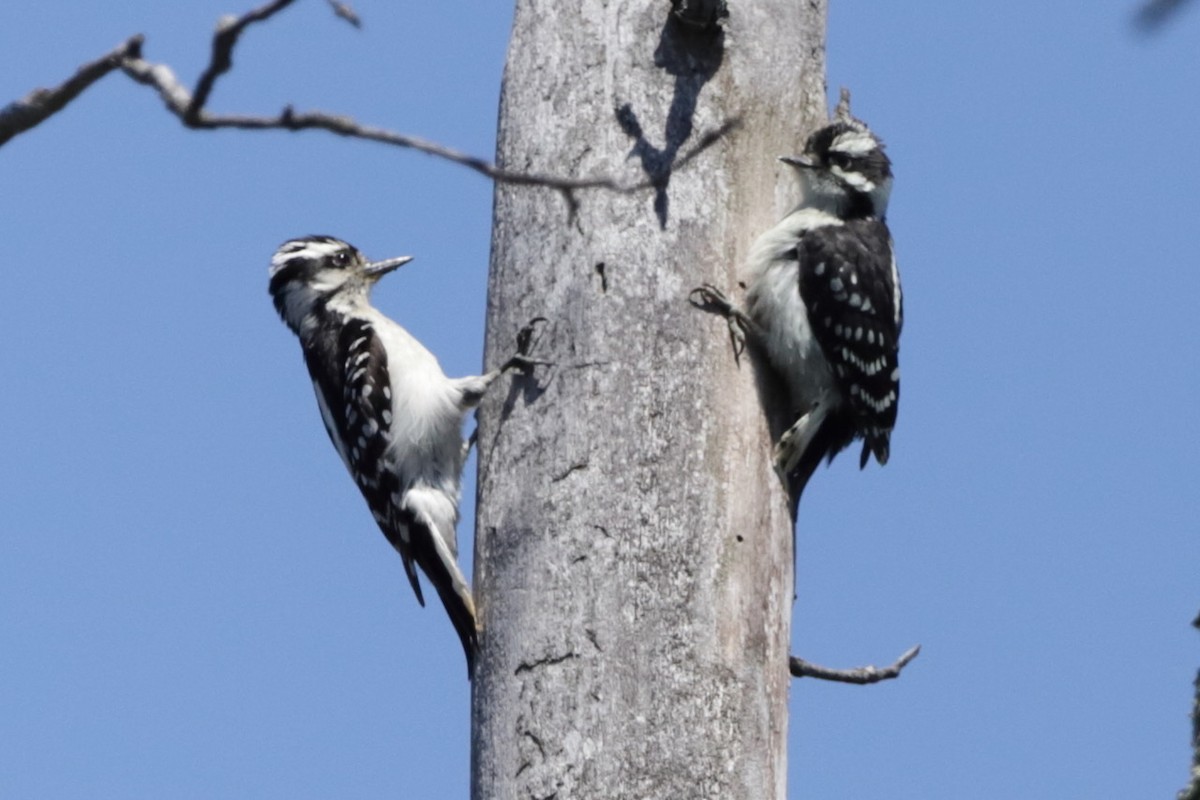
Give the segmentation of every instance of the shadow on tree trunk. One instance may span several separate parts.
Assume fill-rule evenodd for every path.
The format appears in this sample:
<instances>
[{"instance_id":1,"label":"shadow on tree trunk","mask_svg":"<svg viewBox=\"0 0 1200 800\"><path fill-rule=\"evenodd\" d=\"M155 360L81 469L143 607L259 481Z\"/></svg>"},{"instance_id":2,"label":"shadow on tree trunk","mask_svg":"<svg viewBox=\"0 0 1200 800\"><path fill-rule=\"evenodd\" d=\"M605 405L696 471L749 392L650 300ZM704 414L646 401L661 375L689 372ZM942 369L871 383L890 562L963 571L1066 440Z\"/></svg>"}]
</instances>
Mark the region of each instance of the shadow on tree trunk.
<instances>
[{"instance_id":1,"label":"shadow on tree trunk","mask_svg":"<svg viewBox=\"0 0 1200 800\"><path fill-rule=\"evenodd\" d=\"M673 97L666 117L663 148L657 148L648 140L637 114L629 103L622 104L615 112L617 121L623 131L636 141L630 154L641 160L642 168L655 189L654 210L661 229L665 229L668 218L669 202L667 192L671 174L680 149L694 131L694 116L699 95L704 86L720 68L724 54L724 30L719 27L704 29L690 28L671 15L664 24L654 56L654 64L675 77Z\"/></svg>"}]
</instances>

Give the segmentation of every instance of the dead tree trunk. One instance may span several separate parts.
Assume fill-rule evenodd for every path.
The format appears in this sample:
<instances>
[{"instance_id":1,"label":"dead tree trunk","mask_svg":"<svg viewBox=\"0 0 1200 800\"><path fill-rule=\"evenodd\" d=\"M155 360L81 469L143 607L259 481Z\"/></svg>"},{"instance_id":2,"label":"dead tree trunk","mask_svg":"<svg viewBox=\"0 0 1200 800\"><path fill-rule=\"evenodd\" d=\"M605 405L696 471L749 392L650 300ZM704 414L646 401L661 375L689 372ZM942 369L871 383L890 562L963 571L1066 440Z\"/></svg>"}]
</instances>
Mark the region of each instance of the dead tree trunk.
<instances>
[{"instance_id":1,"label":"dead tree trunk","mask_svg":"<svg viewBox=\"0 0 1200 800\"><path fill-rule=\"evenodd\" d=\"M706 29L672 19L670 3L644 0L518 0L499 116L499 166L529 172L650 179L655 188L637 193L585 192L573 214L563 196L551 190L500 185L496 191L487 326L487 361L493 366L512 353L515 331L535 315L551 319L535 355L557 362L487 401L481 410L475 588L483 630L473 695L473 797L477 800L520 798L785 798L789 628L793 586L792 521L786 496L770 465L771 439L751 363L735 364L723 320L690 306L688 291L708 280L740 297L736 277L753 238L780 218L795 190L775 158L795 151L824 114L824 0L731 0L724 26ZM742 125L685 165L679 162L711 131L738 117Z\"/></svg>"}]
</instances>

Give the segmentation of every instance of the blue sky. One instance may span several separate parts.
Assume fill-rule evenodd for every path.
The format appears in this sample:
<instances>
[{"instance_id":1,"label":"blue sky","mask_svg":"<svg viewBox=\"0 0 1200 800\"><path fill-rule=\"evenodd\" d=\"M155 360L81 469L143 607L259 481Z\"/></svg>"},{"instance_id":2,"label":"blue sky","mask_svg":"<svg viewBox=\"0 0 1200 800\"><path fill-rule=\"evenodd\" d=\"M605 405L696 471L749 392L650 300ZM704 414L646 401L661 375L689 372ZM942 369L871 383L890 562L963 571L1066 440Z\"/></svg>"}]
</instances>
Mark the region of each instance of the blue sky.
<instances>
[{"instance_id":1,"label":"blue sky","mask_svg":"<svg viewBox=\"0 0 1200 800\"><path fill-rule=\"evenodd\" d=\"M790 779L794 796L925 798L1171 797L1186 779L1189 705L1200 640L1188 624L1200 606L1200 514L1196 478L1200 273L1197 262L1200 12L1192 8L1154 38L1134 33L1131 1L887 4L831 0L828 85L852 87L855 111L887 138L898 176L891 211L906 289L903 402L889 467L858 472L848 457L816 476L800 512L794 648L808 659L835 667L887 662L917 641L925 650L900 681L864 688L796 681L791 694ZM422 611L323 434L298 350L266 298L266 265L276 244L297 233L336 233L376 258L411 252L419 260L379 288L376 302L428 344L452 375L479 370L492 187L473 173L423 156L328 136L184 131L149 91L113 74L48 123L0 148L0 215L8 296L0 330L0 628L0 796L9 798L158 797L467 797L469 699L458 645L439 608ZM447 4L357 1L364 31L334 20L324 2L305 0L248 36L211 102L215 110L273 112L285 103L340 112L487 156L494 148L496 104L511 11L506 2ZM213 21L245 5L196 0L83 3L8 3L0 13L0 103L60 79L136 31L147 34L146 57L170 63L190 84L206 60ZM460 532L470 553L470 501Z\"/></svg>"}]
</instances>

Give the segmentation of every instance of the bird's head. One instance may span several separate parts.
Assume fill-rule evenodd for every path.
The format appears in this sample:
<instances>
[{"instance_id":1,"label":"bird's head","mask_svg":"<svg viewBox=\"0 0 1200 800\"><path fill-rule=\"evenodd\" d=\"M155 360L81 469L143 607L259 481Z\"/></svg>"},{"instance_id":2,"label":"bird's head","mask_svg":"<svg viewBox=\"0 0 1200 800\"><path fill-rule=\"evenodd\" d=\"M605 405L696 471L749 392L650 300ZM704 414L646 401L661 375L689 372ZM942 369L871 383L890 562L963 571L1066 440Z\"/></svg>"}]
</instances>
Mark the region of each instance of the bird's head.
<instances>
[{"instance_id":1,"label":"bird's head","mask_svg":"<svg viewBox=\"0 0 1200 800\"><path fill-rule=\"evenodd\" d=\"M822 207L838 215L854 214L881 217L885 216L893 181L890 161L884 150L884 144L866 124L850 115L848 107L848 94L844 94L834 122L817 130L808 138L802 155L780 159L798 170L803 187L805 204Z\"/></svg>"},{"instance_id":2,"label":"bird's head","mask_svg":"<svg viewBox=\"0 0 1200 800\"><path fill-rule=\"evenodd\" d=\"M343 298L349 303L359 300L365 301L371 288L379 278L412 260L411 255L374 262L368 261L357 248L337 238L326 236L308 236L287 241L278 248L271 261L269 291L279 315L295 332L300 333L306 322L312 319L314 310L336 298Z\"/></svg>"}]
</instances>

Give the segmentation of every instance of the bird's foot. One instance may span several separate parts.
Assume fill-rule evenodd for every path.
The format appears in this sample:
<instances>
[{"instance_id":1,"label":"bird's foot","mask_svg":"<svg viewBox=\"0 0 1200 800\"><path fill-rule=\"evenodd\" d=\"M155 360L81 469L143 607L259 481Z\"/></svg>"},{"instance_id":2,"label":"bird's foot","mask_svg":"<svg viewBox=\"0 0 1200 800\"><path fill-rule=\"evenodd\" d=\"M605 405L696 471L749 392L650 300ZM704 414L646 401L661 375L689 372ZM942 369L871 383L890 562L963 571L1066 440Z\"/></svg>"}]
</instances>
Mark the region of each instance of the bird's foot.
<instances>
[{"instance_id":1,"label":"bird's foot","mask_svg":"<svg viewBox=\"0 0 1200 800\"><path fill-rule=\"evenodd\" d=\"M754 324L746 314L734 306L724 293L711 284L706 283L693 290L689 295L690 302L696 307L722 315L726 318L729 330L730 339L736 361L740 362L740 357L745 350L748 333L754 329Z\"/></svg>"},{"instance_id":2,"label":"bird's foot","mask_svg":"<svg viewBox=\"0 0 1200 800\"><path fill-rule=\"evenodd\" d=\"M528 355L537 345L542 335L542 327L548 322L547 318L538 316L532 319L518 331L516 338L517 342L517 352L503 365L502 370L516 369L526 373L530 372L534 366L553 366L554 362L532 358Z\"/></svg>"}]
</instances>

